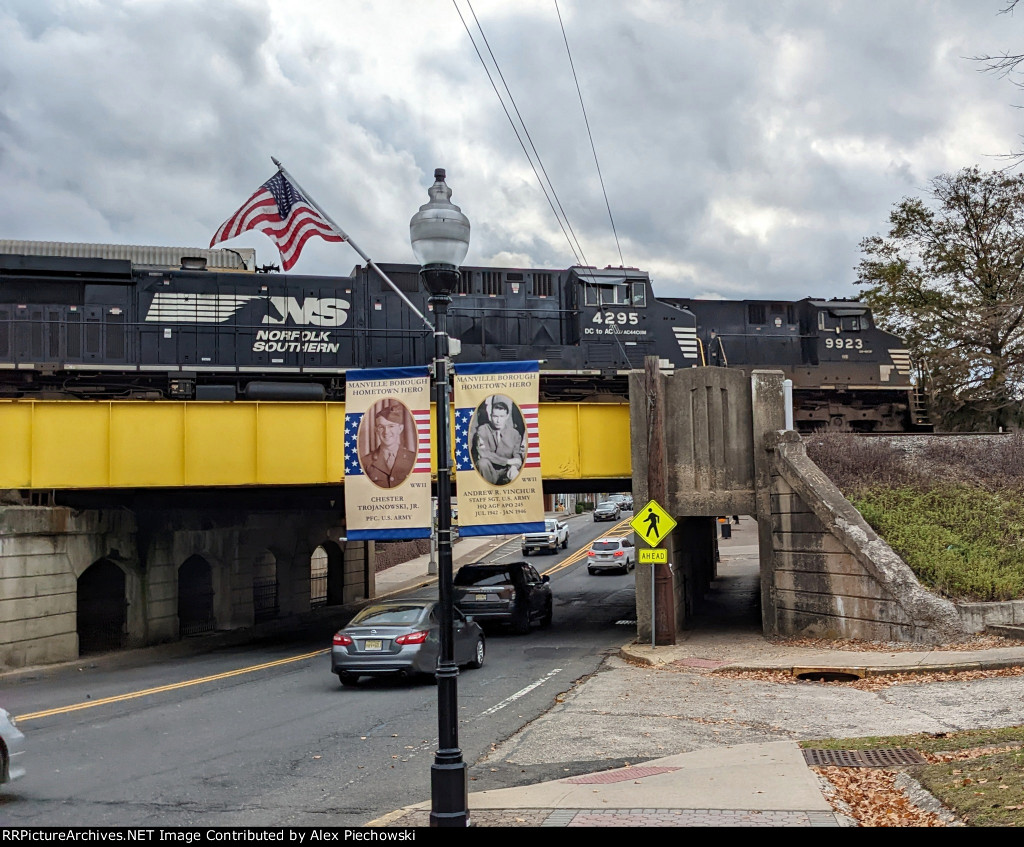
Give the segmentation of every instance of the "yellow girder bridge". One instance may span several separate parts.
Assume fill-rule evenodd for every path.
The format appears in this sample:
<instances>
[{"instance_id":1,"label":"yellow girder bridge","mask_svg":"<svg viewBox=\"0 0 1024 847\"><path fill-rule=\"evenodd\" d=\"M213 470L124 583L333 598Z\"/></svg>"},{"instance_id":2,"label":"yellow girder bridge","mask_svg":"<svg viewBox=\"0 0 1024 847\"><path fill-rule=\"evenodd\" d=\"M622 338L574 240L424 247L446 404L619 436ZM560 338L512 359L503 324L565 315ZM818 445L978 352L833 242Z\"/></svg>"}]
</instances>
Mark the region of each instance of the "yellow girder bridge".
<instances>
[{"instance_id":1,"label":"yellow girder bridge","mask_svg":"<svg viewBox=\"0 0 1024 847\"><path fill-rule=\"evenodd\" d=\"M336 484L344 478L344 403L4 400L0 402L0 489L74 489L268 486ZM626 479L631 476L629 404L599 403L541 403L538 411L543 479L548 480Z\"/></svg>"}]
</instances>

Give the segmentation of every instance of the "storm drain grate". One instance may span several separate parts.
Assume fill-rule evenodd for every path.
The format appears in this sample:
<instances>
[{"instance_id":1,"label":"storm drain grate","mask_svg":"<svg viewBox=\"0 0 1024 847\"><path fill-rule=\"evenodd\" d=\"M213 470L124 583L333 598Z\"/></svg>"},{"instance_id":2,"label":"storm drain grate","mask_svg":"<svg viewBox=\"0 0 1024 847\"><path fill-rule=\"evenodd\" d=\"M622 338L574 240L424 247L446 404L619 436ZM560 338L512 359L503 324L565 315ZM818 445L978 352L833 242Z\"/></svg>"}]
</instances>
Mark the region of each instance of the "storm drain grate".
<instances>
[{"instance_id":1,"label":"storm drain grate","mask_svg":"<svg viewBox=\"0 0 1024 847\"><path fill-rule=\"evenodd\" d=\"M677 771L678 767L667 767L649 766L647 767L632 767L595 773L573 778L567 778L560 781L565 783L578 784L607 784L642 778Z\"/></svg>"},{"instance_id":2,"label":"storm drain grate","mask_svg":"<svg viewBox=\"0 0 1024 847\"><path fill-rule=\"evenodd\" d=\"M927 761L918 751L904 748L886 748L874 750L847 750L803 749L804 761L809 765L848 767L875 767L880 768L906 765L923 764Z\"/></svg>"}]
</instances>

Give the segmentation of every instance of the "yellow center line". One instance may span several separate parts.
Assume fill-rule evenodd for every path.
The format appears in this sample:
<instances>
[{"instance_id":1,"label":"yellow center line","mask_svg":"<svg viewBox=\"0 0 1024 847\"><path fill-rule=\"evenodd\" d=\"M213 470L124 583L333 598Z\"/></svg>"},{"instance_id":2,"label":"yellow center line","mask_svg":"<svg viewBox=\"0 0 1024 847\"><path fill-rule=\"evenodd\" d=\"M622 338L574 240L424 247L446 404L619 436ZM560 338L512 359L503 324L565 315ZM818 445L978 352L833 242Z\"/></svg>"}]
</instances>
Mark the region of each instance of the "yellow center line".
<instances>
[{"instance_id":1,"label":"yellow center line","mask_svg":"<svg viewBox=\"0 0 1024 847\"><path fill-rule=\"evenodd\" d=\"M544 571L542 575L550 575L586 559L589 546L574 552L561 562ZM624 518L621 522L610 528L602 535L597 539L611 537L625 537L626 533L620 536L611 535L629 526L629 521ZM628 532L632 532L631 526Z\"/></svg>"},{"instance_id":2,"label":"yellow center line","mask_svg":"<svg viewBox=\"0 0 1024 847\"><path fill-rule=\"evenodd\" d=\"M213 675L129 693L42 711L15 716L18 722L26 721L137 698L241 675L306 659L327 653L330 648L300 655Z\"/></svg>"}]
</instances>

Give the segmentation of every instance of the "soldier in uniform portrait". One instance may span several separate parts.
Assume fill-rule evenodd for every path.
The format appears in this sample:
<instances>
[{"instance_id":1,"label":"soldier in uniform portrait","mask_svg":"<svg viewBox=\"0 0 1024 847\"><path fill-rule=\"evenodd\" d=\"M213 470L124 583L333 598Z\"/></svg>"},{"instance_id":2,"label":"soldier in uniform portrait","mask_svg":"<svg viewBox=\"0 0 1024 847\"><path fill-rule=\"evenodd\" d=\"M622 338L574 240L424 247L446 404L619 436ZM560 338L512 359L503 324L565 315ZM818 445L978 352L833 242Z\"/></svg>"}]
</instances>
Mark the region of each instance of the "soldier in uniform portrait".
<instances>
[{"instance_id":1,"label":"soldier in uniform portrait","mask_svg":"<svg viewBox=\"0 0 1024 847\"><path fill-rule=\"evenodd\" d=\"M511 399L502 395L492 395L477 411L477 429L471 436L474 466L483 478L494 485L507 485L518 476L525 458L525 445L521 412L515 406ZM513 411L519 417L513 421Z\"/></svg>"},{"instance_id":2,"label":"soldier in uniform portrait","mask_svg":"<svg viewBox=\"0 0 1024 847\"><path fill-rule=\"evenodd\" d=\"M400 402L393 401L377 410L373 420L373 429L367 442L372 444L375 436L377 446L373 449L359 454L360 462L364 472L371 482L382 488L391 488L403 482L410 475L416 460L416 453L403 445L403 434L411 419L411 415Z\"/></svg>"}]
</instances>

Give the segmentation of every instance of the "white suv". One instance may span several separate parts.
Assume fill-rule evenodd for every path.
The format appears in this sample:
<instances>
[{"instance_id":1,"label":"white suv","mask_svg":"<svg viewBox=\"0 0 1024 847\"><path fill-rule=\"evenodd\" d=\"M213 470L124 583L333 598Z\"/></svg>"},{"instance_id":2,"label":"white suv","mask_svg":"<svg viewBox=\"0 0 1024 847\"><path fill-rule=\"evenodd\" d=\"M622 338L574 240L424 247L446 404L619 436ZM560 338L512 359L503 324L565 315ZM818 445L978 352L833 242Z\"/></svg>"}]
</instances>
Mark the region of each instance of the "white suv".
<instances>
[{"instance_id":1,"label":"white suv","mask_svg":"<svg viewBox=\"0 0 1024 847\"><path fill-rule=\"evenodd\" d=\"M556 519L545 519L545 528L543 532L537 533L530 533L522 535L522 555L527 556L534 551L546 550L551 553L556 553L559 548L568 549L568 527L567 522Z\"/></svg>"},{"instance_id":2,"label":"white suv","mask_svg":"<svg viewBox=\"0 0 1024 847\"><path fill-rule=\"evenodd\" d=\"M592 542L587 554L587 563L588 573L592 575L602 571L620 571L625 574L631 569L635 568L636 560L636 550L631 534L624 537L606 537L597 539Z\"/></svg>"}]
</instances>

